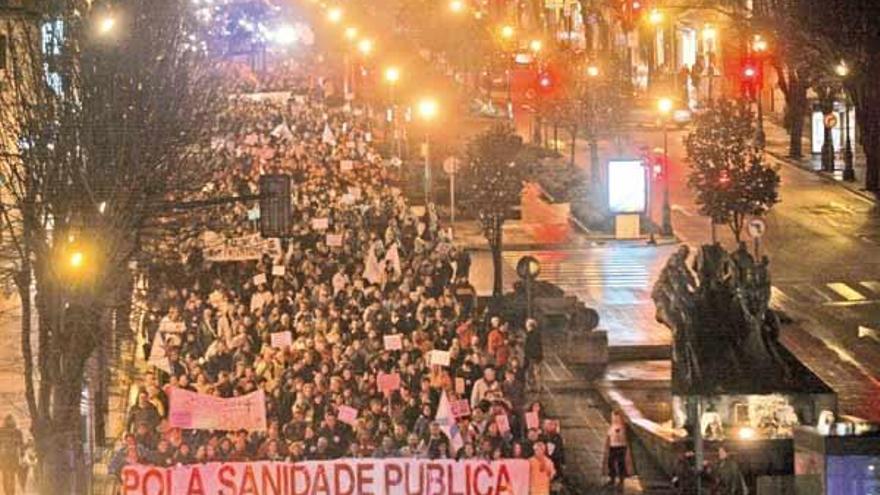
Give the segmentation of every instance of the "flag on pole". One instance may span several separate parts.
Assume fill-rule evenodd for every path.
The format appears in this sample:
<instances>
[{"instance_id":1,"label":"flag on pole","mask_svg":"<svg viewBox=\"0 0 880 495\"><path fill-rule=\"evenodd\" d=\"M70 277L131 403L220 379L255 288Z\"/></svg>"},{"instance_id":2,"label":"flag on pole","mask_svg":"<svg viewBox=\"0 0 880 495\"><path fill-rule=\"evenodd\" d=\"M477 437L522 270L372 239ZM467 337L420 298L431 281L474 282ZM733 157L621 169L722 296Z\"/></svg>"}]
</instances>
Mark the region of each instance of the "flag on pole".
<instances>
[{"instance_id":1,"label":"flag on pole","mask_svg":"<svg viewBox=\"0 0 880 495\"><path fill-rule=\"evenodd\" d=\"M381 283L383 275L383 270L377 258L374 245L370 245L365 265L364 276L371 284Z\"/></svg>"},{"instance_id":2,"label":"flag on pole","mask_svg":"<svg viewBox=\"0 0 880 495\"><path fill-rule=\"evenodd\" d=\"M453 455L455 455L458 451L464 445L464 441L452 410L451 404L444 390L441 396L435 419L440 426L441 430L445 433L449 440Z\"/></svg>"},{"instance_id":3,"label":"flag on pole","mask_svg":"<svg viewBox=\"0 0 880 495\"><path fill-rule=\"evenodd\" d=\"M151 348L151 352L147 364L153 366L170 374L171 370L170 363L168 359L165 344L160 332L156 332Z\"/></svg>"},{"instance_id":4,"label":"flag on pole","mask_svg":"<svg viewBox=\"0 0 880 495\"><path fill-rule=\"evenodd\" d=\"M401 263L399 255L397 243L395 241L388 250L385 257L385 266L387 267L389 262L394 271L395 277L399 277L402 273Z\"/></svg>"}]
</instances>

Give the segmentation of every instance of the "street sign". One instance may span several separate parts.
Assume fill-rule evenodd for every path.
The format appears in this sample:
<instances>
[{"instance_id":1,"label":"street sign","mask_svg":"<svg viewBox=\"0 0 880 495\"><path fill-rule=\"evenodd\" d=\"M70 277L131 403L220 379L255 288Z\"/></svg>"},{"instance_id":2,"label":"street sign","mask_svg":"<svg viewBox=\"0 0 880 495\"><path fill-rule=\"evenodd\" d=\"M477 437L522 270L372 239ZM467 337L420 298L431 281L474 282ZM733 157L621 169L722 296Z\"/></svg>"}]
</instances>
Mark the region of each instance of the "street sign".
<instances>
[{"instance_id":1,"label":"street sign","mask_svg":"<svg viewBox=\"0 0 880 495\"><path fill-rule=\"evenodd\" d=\"M829 113L824 115L824 123L825 127L830 129L836 127L838 123L838 117L833 113Z\"/></svg>"},{"instance_id":2,"label":"street sign","mask_svg":"<svg viewBox=\"0 0 880 495\"><path fill-rule=\"evenodd\" d=\"M869 327L863 326L859 326L858 331L858 338L867 338L872 339L880 343L880 331Z\"/></svg>"},{"instance_id":3,"label":"street sign","mask_svg":"<svg viewBox=\"0 0 880 495\"><path fill-rule=\"evenodd\" d=\"M516 271L520 278L525 280L534 279L540 274L540 262L535 258L531 256L524 256L517 262Z\"/></svg>"},{"instance_id":4,"label":"street sign","mask_svg":"<svg viewBox=\"0 0 880 495\"><path fill-rule=\"evenodd\" d=\"M457 172L459 168L460 164L460 160L455 157L451 156L443 160L443 171L448 175L450 175Z\"/></svg>"},{"instance_id":5,"label":"street sign","mask_svg":"<svg viewBox=\"0 0 880 495\"><path fill-rule=\"evenodd\" d=\"M754 239L758 239L762 237L766 231L766 223L762 219L756 218L749 221L747 227L749 235Z\"/></svg>"}]
</instances>

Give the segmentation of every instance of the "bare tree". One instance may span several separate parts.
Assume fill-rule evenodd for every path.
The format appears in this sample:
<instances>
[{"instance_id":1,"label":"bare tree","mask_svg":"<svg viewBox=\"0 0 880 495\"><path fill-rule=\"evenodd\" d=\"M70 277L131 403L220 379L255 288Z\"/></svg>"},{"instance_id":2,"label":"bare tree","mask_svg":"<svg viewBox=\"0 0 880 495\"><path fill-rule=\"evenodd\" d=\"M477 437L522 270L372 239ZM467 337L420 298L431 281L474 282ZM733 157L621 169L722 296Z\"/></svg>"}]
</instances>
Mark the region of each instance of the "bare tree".
<instances>
[{"instance_id":1,"label":"bare tree","mask_svg":"<svg viewBox=\"0 0 880 495\"><path fill-rule=\"evenodd\" d=\"M16 287L21 300L21 339L27 404L41 468L41 493L84 493L84 459L80 406L87 366L109 334L113 313L132 299L130 261L140 248L142 228L159 203L195 184L203 184L211 163L208 158L209 132L219 100L219 85L199 38L198 23L187 0L120 0L116 1L50 0L35 3L40 9L13 45L8 87L0 95L0 122L11 123L0 141L0 172L3 176L1 217L3 238L1 276Z\"/></svg>"}]
</instances>

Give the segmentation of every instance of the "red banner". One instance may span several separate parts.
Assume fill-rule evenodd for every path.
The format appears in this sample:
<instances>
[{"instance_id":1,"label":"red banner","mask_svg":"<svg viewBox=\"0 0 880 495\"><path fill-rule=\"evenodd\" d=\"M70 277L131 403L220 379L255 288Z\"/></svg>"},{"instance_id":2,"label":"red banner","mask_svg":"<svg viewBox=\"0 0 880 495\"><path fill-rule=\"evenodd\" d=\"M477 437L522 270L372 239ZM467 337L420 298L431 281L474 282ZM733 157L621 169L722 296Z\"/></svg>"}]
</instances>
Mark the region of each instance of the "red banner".
<instances>
[{"instance_id":1,"label":"red banner","mask_svg":"<svg viewBox=\"0 0 880 495\"><path fill-rule=\"evenodd\" d=\"M166 468L136 465L125 467L122 472L121 495L314 495L529 495L529 461L518 459L495 461L467 461L407 459L344 459L335 461L312 461L293 463L259 462L247 463L214 463Z\"/></svg>"}]
</instances>

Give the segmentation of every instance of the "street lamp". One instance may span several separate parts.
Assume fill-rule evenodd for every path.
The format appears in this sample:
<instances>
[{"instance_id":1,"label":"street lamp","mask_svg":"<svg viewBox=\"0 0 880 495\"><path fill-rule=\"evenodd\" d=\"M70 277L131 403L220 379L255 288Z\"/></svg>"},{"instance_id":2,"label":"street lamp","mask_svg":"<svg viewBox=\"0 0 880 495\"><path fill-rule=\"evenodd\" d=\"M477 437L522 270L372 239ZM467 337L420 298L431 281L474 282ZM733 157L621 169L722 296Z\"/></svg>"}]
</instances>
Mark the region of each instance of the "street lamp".
<instances>
[{"instance_id":1,"label":"street lamp","mask_svg":"<svg viewBox=\"0 0 880 495\"><path fill-rule=\"evenodd\" d=\"M386 68L384 75L386 81L390 83L393 88L395 83L399 80L400 76L400 72L398 68L393 66Z\"/></svg>"},{"instance_id":2,"label":"street lamp","mask_svg":"<svg viewBox=\"0 0 880 495\"><path fill-rule=\"evenodd\" d=\"M595 109L596 99L594 93L596 88L594 81L600 74L600 70L598 66L591 64L586 67L585 72L587 76L585 83L585 96L587 124L588 129L591 163L591 181L595 184L600 182L600 168L597 137L597 132L595 118Z\"/></svg>"},{"instance_id":3,"label":"street lamp","mask_svg":"<svg viewBox=\"0 0 880 495\"><path fill-rule=\"evenodd\" d=\"M673 235L673 231L671 221L671 209L669 193L669 181L670 183L668 160L668 121L674 106L672 99L665 97L658 100L657 108L661 116L663 127L663 157L663 177L664 183L662 213L662 220L661 233L668 237Z\"/></svg>"},{"instance_id":4,"label":"street lamp","mask_svg":"<svg viewBox=\"0 0 880 495\"><path fill-rule=\"evenodd\" d=\"M357 48L364 56L368 55L372 52L373 48L373 44L371 40L367 39L363 39L358 42Z\"/></svg>"},{"instance_id":5,"label":"street lamp","mask_svg":"<svg viewBox=\"0 0 880 495\"><path fill-rule=\"evenodd\" d=\"M396 67L392 66L385 69L384 74L384 78L389 86L389 104L390 112L388 122L393 135L395 152L399 158L400 155L400 142L397 129L397 116L395 96L395 87L400 78L400 70Z\"/></svg>"},{"instance_id":6,"label":"street lamp","mask_svg":"<svg viewBox=\"0 0 880 495\"><path fill-rule=\"evenodd\" d=\"M844 164L843 179L846 181L855 181L854 164L854 155L851 142L850 123L850 104L849 95L846 90L846 82L851 70L845 61L841 61L835 68L835 73L842 79L842 91L845 108L844 119Z\"/></svg>"},{"instance_id":7,"label":"street lamp","mask_svg":"<svg viewBox=\"0 0 880 495\"><path fill-rule=\"evenodd\" d=\"M509 25L505 25L501 27L500 32L501 37L505 40L512 40L515 34L515 28Z\"/></svg>"},{"instance_id":8,"label":"street lamp","mask_svg":"<svg viewBox=\"0 0 880 495\"><path fill-rule=\"evenodd\" d=\"M358 33L358 29L355 27L347 27L344 32L344 35L346 39L350 41L354 41L357 37Z\"/></svg>"},{"instance_id":9,"label":"street lamp","mask_svg":"<svg viewBox=\"0 0 880 495\"><path fill-rule=\"evenodd\" d=\"M450 10L454 13L459 13L463 11L464 9L464 2L460 0L452 0L449 5Z\"/></svg>"},{"instance_id":10,"label":"street lamp","mask_svg":"<svg viewBox=\"0 0 880 495\"><path fill-rule=\"evenodd\" d=\"M428 124L425 129L424 156L424 197L426 210L430 204L431 194L431 180L430 157L430 134ZM439 111L439 106L436 100L429 98L425 98L418 102L417 109L419 117L427 124L435 119Z\"/></svg>"},{"instance_id":11,"label":"street lamp","mask_svg":"<svg viewBox=\"0 0 880 495\"><path fill-rule=\"evenodd\" d=\"M536 40L531 40L529 44L529 49L536 55L540 52L542 48L542 44L541 40L535 39Z\"/></svg>"},{"instance_id":12,"label":"street lamp","mask_svg":"<svg viewBox=\"0 0 880 495\"><path fill-rule=\"evenodd\" d=\"M107 35L111 33L114 29L116 25L116 19L112 15L108 14L99 20L97 28L98 34L102 35Z\"/></svg>"},{"instance_id":13,"label":"street lamp","mask_svg":"<svg viewBox=\"0 0 880 495\"><path fill-rule=\"evenodd\" d=\"M334 8L329 9L327 13L327 17L328 21L335 24L340 22L343 16L343 12L341 8L337 7L332 7Z\"/></svg>"},{"instance_id":14,"label":"street lamp","mask_svg":"<svg viewBox=\"0 0 880 495\"><path fill-rule=\"evenodd\" d=\"M660 10L656 9L652 9L648 16L649 23L656 26L662 23L664 18L663 14Z\"/></svg>"},{"instance_id":15,"label":"street lamp","mask_svg":"<svg viewBox=\"0 0 880 495\"><path fill-rule=\"evenodd\" d=\"M753 68L746 68L752 70L753 74L749 76L754 82L756 86L754 94L757 101L757 114L758 112L756 139L758 146L763 148L766 141L766 137L763 122L763 100L762 96L763 82L763 69L764 57L768 47L768 42L759 35L756 35L752 44L752 49L756 56L758 65L757 69Z\"/></svg>"}]
</instances>

